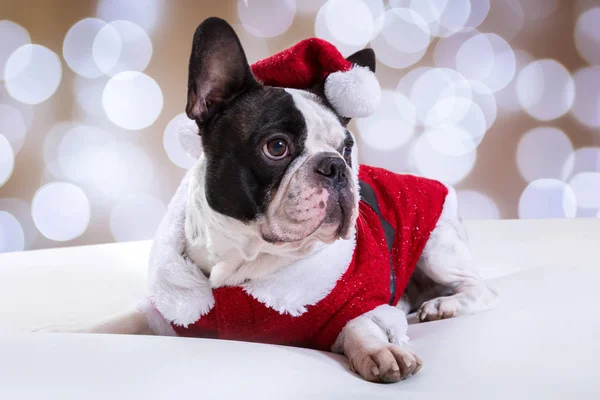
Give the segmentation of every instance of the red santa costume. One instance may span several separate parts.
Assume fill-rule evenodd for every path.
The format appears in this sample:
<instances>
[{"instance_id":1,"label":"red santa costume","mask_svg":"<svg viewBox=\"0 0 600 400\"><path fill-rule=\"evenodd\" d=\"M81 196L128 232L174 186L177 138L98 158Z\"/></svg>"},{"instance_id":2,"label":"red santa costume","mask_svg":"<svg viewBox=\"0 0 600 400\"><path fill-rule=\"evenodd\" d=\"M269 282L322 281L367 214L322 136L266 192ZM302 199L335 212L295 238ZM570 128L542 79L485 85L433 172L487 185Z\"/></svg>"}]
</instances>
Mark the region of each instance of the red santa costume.
<instances>
[{"instance_id":1,"label":"red santa costume","mask_svg":"<svg viewBox=\"0 0 600 400\"><path fill-rule=\"evenodd\" d=\"M370 187L377 198L377 205L370 206L364 199L360 203L360 217L356 227L356 243L351 262L330 292L314 305L308 305L305 312L296 316L270 308L247 292L244 286L213 288L214 306L209 312L187 328L173 324L173 329L180 336L205 337L291 345L326 350L330 350L344 326L353 319L386 304L395 306L409 281L421 253L440 216L448 190L439 182L410 175L398 175L383 169L361 166L359 176L364 188ZM378 206L381 216L394 229L393 244L389 251L383 225L377 212Z\"/></svg>"},{"instance_id":2,"label":"red santa costume","mask_svg":"<svg viewBox=\"0 0 600 400\"><path fill-rule=\"evenodd\" d=\"M181 290L176 293L157 278L151 278L151 298L155 307L170 324L169 333L181 336L228 339L300 346L324 350L330 350L346 324L353 319L383 308L386 331L394 331L392 324L400 325L395 334L399 342L405 337L406 323L403 313L395 307L407 285L428 239L442 213L449 189L439 182L410 175L401 175L379 168L360 165L359 172L361 200L359 204L360 211L354 240L340 240L321 251L275 272L266 279L248 282L239 286L211 288L204 277L191 274L196 268L180 257L183 248L180 242L181 234L166 227L159 228L158 248L173 248L167 255L159 254L152 259L157 268L172 269L162 276L174 276L186 267L191 280L195 281L196 289ZM372 71L347 61L331 44L319 39L308 39L289 49L253 65L252 70L258 79L271 86L295 88L310 88L324 80L325 95L338 114L348 118L368 115L376 109L380 99L380 89ZM172 202L174 208L184 209L186 200L184 184ZM176 214L164 224L183 224L183 213ZM195 303L196 312L187 314L182 310L189 303Z\"/></svg>"}]
</instances>

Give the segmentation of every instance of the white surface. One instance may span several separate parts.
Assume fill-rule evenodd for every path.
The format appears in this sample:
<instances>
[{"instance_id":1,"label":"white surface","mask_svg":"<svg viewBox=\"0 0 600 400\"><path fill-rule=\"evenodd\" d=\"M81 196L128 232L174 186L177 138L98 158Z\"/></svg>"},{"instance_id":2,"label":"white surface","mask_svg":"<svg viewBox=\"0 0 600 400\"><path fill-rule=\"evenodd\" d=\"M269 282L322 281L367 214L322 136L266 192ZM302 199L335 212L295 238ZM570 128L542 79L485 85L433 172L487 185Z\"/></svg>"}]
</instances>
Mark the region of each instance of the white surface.
<instances>
[{"instance_id":1,"label":"white surface","mask_svg":"<svg viewBox=\"0 0 600 400\"><path fill-rule=\"evenodd\" d=\"M501 295L500 307L478 315L409 326L411 345L424 360L424 370L407 381L391 385L369 384L348 372L344 359L330 354L300 349L235 342L193 339L97 335L29 334L21 333L38 326L93 318L121 310L145 293L145 271L149 242L127 243L0 255L0 399L166 399L195 396L201 399L225 398L296 399L304 398L495 399L564 398L597 399L600 394L600 369L596 366L600 355L600 321L596 295L600 281L600 219L577 220L553 220L469 222L468 226L475 257L484 275Z\"/></svg>"}]
</instances>

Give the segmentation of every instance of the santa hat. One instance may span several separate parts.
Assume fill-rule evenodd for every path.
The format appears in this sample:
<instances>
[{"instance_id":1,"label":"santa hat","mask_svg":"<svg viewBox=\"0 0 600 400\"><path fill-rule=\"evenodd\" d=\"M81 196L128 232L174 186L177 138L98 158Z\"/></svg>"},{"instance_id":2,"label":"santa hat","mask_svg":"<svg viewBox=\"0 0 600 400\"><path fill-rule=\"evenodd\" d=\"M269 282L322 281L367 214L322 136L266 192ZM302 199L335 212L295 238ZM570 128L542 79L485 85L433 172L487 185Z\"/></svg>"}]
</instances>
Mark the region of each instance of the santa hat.
<instances>
[{"instance_id":1,"label":"santa hat","mask_svg":"<svg viewBox=\"0 0 600 400\"><path fill-rule=\"evenodd\" d=\"M340 116L350 118L365 117L373 113L378 106L381 98L381 89L373 71L366 67L355 64L344 58L337 48L327 41L316 38L310 38L302 41L293 46L270 57L252 64L251 69L256 78L266 85L286 88L309 89L324 82L324 93L328 101Z\"/></svg>"}]
</instances>

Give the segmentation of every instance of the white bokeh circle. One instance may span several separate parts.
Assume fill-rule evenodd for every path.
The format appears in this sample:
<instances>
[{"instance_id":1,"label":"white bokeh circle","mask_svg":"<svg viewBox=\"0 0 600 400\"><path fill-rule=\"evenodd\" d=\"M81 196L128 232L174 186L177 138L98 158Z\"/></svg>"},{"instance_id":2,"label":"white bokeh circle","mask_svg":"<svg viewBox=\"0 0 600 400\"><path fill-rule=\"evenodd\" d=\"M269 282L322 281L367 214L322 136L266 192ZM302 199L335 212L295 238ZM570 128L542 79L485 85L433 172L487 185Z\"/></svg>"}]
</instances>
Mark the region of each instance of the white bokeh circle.
<instances>
[{"instance_id":1,"label":"white bokeh circle","mask_svg":"<svg viewBox=\"0 0 600 400\"><path fill-rule=\"evenodd\" d=\"M561 179L567 180L574 175L583 172L600 172L600 147L584 147L578 149L571 153L564 163L561 172Z\"/></svg>"},{"instance_id":2,"label":"white bokeh circle","mask_svg":"<svg viewBox=\"0 0 600 400\"><path fill-rule=\"evenodd\" d=\"M166 0L146 0L142 1L120 0L99 0L97 3L96 13L97 17L106 21L111 22L117 20L125 20L130 21L138 25L150 34L155 30L160 19L165 12L165 8L168 4Z\"/></svg>"},{"instance_id":3,"label":"white bokeh circle","mask_svg":"<svg viewBox=\"0 0 600 400\"><path fill-rule=\"evenodd\" d=\"M573 176L568 182L575 194L577 201L577 205L581 208L597 210L600 209L600 172L581 172Z\"/></svg>"},{"instance_id":4,"label":"white bokeh circle","mask_svg":"<svg viewBox=\"0 0 600 400\"><path fill-rule=\"evenodd\" d=\"M575 45L578 52L583 59L590 64L596 64L600 65L600 51L598 50L600 47L600 7L595 7L586 11L580 15L576 23L574 36L575 40Z\"/></svg>"},{"instance_id":5,"label":"white bokeh circle","mask_svg":"<svg viewBox=\"0 0 600 400\"><path fill-rule=\"evenodd\" d=\"M31 205L27 202L18 198L0 198L0 210L5 211L13 215L19 223L24 233L24 249L30 249L33 245L39 234L39 233L33 222L31 211Z\"/></svg>"},{"instance_id":6,"label":"white bokeh circle","mask_svg":"<svg viewBox=\"0 0 600 400\"><path fill-rule=\"evenodd\" d=\"M10 178L13 172L15 163L14 154L13 150L8 140L0 133L0 187L2 187Z\"/></svg>"},{"instance_id":7,"label":"white bokeh circle","mask_svg":"<svg viewBox=\"0 0 600 400\"><path fill-rule=\"evenodd\" d=\"M466 104L455 100L459 98L471 100L471 89L466 80L462 75L454 70L447 68L430 68L417 75L411 76L407 75L406 79L401 80L399 86L399 90L406 91L406 86L410 84L409 94L409 98L415 109L418 120L429 125L435 125L431 122L428 123L428 119L442 111L444 115L455 120L462 118L469 108L462 107ZM432 114L432 110L436 105L442 101L444 102L441 109ZM409 82L414 78L412 84Z\"/></svg>"},{"instance_id":8,"label":"white bokeh circle","mask_svg":"<svg viewBox=\"0 0 600 400\"><path fill-rule=\"evenodd\" d=\"M490 8L490 0L476 0L471 2L471 11L468 19L465 25L465 29L474 29L480 26L489 14Z\"/></svg>"},{"instance_id":9,"label":"white bokeh circle","mask_svg":"<svg viewBox=\"0 0 600 400\"><path fill-rule=\"evenodd\" d=\"M126 197L118 202L113 209L110 216L110 227L113 237L119 242L143 240L149 240L153 238L160 222L166 211L166 206L159 200L147 194L138 194Z\"/></svg>"},{"instance_id":10,"label":"white bokeh circle","mask_svg":"<svg viewBox=\"0 0 600 400\"><path fill-rule=\"evenodd\" d=\"M541 179L530 182L521 195L519 200L518 209L518 214L520 219L559 218L574 218L577 213L577 200L573 189L566 183L560 180L554 179Z\"/></svg>"},{"instance_id":11,"label":"white bokeh circle","mask_svg":"<svg viewBox=\"0 0 600 400\"><path fill-rule=\"evenodd\" d=\"M315 20L315 31L319 37L322 37L337 46L341 45L349 47L354 51L364 47L370 40L373 36L375 28L375 22L372 14L370 10L364 2L360 0L330 0L323 6ZM319 35L320 31L329 33L325 37Z\"/></svg>"},{"instance_id":12,"label":"white bokeh circle","mask_svg":"<svg viewBox=\"0 0 600 400\"><path fill-rule=\"evenodd\" d=\"M5 104L0 104L0 134L6 138L12 147L14 154L18 153L24 143L27 127L24 119L19 109Z\"/></svg>"},{"instance_id":13,"label":"white bokeh circle","mask_svg":"<svg viewBox=\"0 0 600 400\"><path fill-rule=\"evenodd\" d=\"M400 93L394 91L384 90L382 93L382 100L377 110L371 115L365 118L356 119L356 125L360 133L360 137L363 142L374 149L388 151L403 146L413 135L415 130L416 118L414 107L407 97Z\"/></svg>"},{"instance_id":14,"label":"white bokeh circle","mask_svg":"<svg viewBox=\"0 0 600 400\"><path fill-rule=\"evenodd\" d=\"M512 79L506 87L494 93L497 106L502 110L504 115L520 111L522 108L519 101L517 93L517 79ZM529 52L521 50L515 50L516 68L515 76L517 77L521 70L535 60Z\"/></svg>"},{"instance_id":15,"label":"white bokeh circle","mask_svg":"<svg viewBox=\"0 0 600 400\"><path fill-rule=\"evenodd\" d=\"M476 160L476 152L471 152L458 156L452 156L443 154L439 152L430 144L425 135L421 135L415 142L410 154L410 163L413 169L419 174L426 177L439 180L447 184L453 185L463 180L472 170Z\"/></svg>"},{"instance_id":16,"label":"white bokeh circle","mask_svg":"<svg viewBox=\"0 0 600 400\"><path fill-rule=\"evenodd\" d=\"M482 220L499 219L500 215L498 207L492 198L482 193L471 190L460 190L456 192L457 196L458 213L461 218L465 220Z\"/></svg>"},{"instance_id":17,"label":"white bokeh circle","mask_svg":"<svg viewBox=\"0 0 600 400\"><path fill-rule=\"evenodd\" d=\"M106 75L113 76L126 71L144 71L148 65L152 57L153 49L152 43L148 35L141 27L130 21L121 20L117 20L105 25L98 33L94 40L92 51L93 58L99 70Z\"/></svg>"},{"instance_id":18,"label":"white bokeh circle","mask_svg":"<svg viewBox=\"0 0 600 400\"><path fill-rule=\"evenodd\" d=\"M28 44L20 47L12 53L5 65L4 72L5 85L8 92L14 99L26 104L38 104L43 102L49 98L56 92L62 77L62 68L61 63L57 55L46 47L39 45Z\"/></svg>"},{"instance_id":19,"label":"white bokeh circle","mask_svg":"<svg viewBox=\"0 0 600 400\"><path fill-rule=\"evenodd\" d=\"M5 211L0 211L0 253L15 252L24 250L25 246L25 237L23 229L20 223L13 215Z\"/></svg>"},{"instance_id":20,"label":"white bokeh circle","mask_svg":"<svg viewBox=\"0 0 600 400\"><path fill-rule=\"evenodd\" d=\"M63 44L63 56L68 66L78 75L88 78L96 78L102 75L104 71L100 70L93 55L93 46L96 38L100 31L107 25L105 21L95 18L86 18L77 22L70 28L65 37Z\"/></svg>"},{"instance_id":21,"label":"white bokeh circle","mask_svg":"<svg viewBox=\"0 0 600 400\"><path fill-rule=\"evenodd\" d=\"M516 68L516 60L514 52L508 42L498 35L493 33L487 33L483 34L478 34L467 39L459 49L456 58L457 70L461 73L468 79L476 80L480 81L488 87L494 93L506 87L515 76Z\"/></svg>"},{"instance_id":22,"label":"white bokeh circle","mask_svg":"<svg viewBox=\"0 0 600 400\"><path fill-rule=\"evenodd\" d=\"M12 53L22 46L30 44L30 37L28 31L17 23L7 20L1 20L0 24L0 81L4 79L4 68L7 61Z\"/></svg>"},{"instance_id":23,"label":"white bokeh circle","mask_svg":"<svg viewBox=\"0 0 600 400\"><path fill-rule=\"evenodd\" d=\"M558 128L550 127L537 127L526 132L521 138L518 144L516 157L518 170L523 178L528 182L544 178L549 178L560 179L563 174L563 166L573 152L573 146L570 140L566 134Z\"/></svg>"},{"instance_id":24,"label":"white bokeh circle","mask_svg":"<svg viewBox=\"0 0 600 400\"><path fill-rule=\"evenodd\" d=\"M77 186L70 183L62 182L54 182L42 186L36 193L33 199L32 206L32 214L34 222L40 233L50 240L63 242L72 240L82 235L86 230L89 224L90 218L90 204L88 198L82 189Z\"/></svg>"},{"instance_id":25,"label":"white bokeh circle","mask_svg":"<svg viewBox=\"0 0 600 400\"><path fill-rule=\"evenodd\" d=\"M572 115L582 124L591 128L596 128L600 127L600 66L591 66L576 71L573 77L576 95L571 110Z\"/></svg>"},{"instance_id":26,"label":"white bokeh circle","mask_svg":"<svg viewBox=\"0 0 600 400\"><path fill-rule=\"evenodd\" d=\"M537 119L543 121L548 121L561 117L570 110L575 98L575 84L569 72L562 64L555 60L551 59L544 59L535 61L526 66L519 74L517 80L517 96L521 105L528 114Z\"/></svg>"},{"instance_id":27,"label":"white bokeh circle","mask_svg":"<svg viewBox=\"0 0 600 400\"><path fill-rule=\"evenodd\" d=\"M294 19L296 11L296 0L237 0L237 9L238 15L243 25L248 32L258 37L269 38L281 35L289 29Z\"/></svg>"},{"instance_id":28,"label":"white bokeh circle","mask_svg":"<svg viewBox=\"0 0 600 400\"><path fill-rule=\"evenodd\" d=\"M431 41L431 34L429 26L422 16L410 9L406 8L393 8L383 13L375 22L377 34L371 42L371 45L376 54L377 58L384 64L392 68L405 68L419 61L424 55Z\"/></svg>"},{"instance_id":29,"label":"white bokeh circle","mask_svg":"<svg viewBox=\"0 0 600 400\"><path fill-rule=\"evenodd\" d=\"M181 113L174 117L167 125L164 132L163 141L164 148L171 162L180 167L186 169L190 168L197 163L197 160L190 156L184 149L181 144L180 137L179 137L182 124L189 123L189 119L185 113Z\"/></svg>"},{"instance_id":30,"label":"white bokeh circle","mask_svg":"<svg viewBox=\"0 0 600 400\"><path fill-rule=\"evenodd\" d=\"M143 129L151 125L155 122L163 108L163 98L161 90L159 86L154 79L143 73L127 71L116 75L109 80L104 89L102 99L102 104L108 118L115 124L127 130L136 130Z\"/></svg>"}]
</instances>

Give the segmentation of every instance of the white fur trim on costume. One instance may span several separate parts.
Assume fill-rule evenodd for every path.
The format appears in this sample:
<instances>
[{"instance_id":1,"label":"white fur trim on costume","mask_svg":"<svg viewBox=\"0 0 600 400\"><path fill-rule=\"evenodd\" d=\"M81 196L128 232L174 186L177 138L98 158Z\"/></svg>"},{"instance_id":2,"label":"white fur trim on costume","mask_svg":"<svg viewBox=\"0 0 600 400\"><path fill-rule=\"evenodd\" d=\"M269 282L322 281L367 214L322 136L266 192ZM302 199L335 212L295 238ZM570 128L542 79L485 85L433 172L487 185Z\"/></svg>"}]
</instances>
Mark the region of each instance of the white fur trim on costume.
<instances>
[{"instance_id":1,"label":"white fur trim on costume","mask_svg":"<svg viewBox=\"0 0 600 400\"><path fill-rule=\"evenodd\" d=\"M190 324L195 322L203 315L207 314L214 305L214 299L209 281L189 259L184 256L185 248L185 227L186 207L189 191L189 178L190 172L188 172L170 203L166 214L158 227L152 247L149 262L149 284L150 298L158 310L169 322L186 327Z\"/></svg>"},{"instance_id":2,"label":"white fur trim on costume","mask_svg":"<svg viewBox=\"0 0 600 400\"><path fill-rule=\"evenodd\" d=\"M293 316L298 316L306 312L306 305L314 305L329 294L348 267L352 259L355 246L355 238L347 240L339 240L309 256L277 271L265 277L254 280L242 285L245 291L264 304L282 314L288 313Z\"/></svg>"},{"instance_id":3,"label":"white fur trim on costume","mask_svg":"<svg viewBox=\"0 0 600 400\"><path fill-rule=\"evenodd\" d=\"M365 117L371 114L376 110L380 103L381 97L381 89L374 73L366 67L359 66L355 66L348 71L340 71L330 74L325 81L325 95L328 100L335 109L341 116L350 118Z\"/></svg>"},{"instance_id":4,"label":"white fur trim on costume","mask_svg":"<svg viewBox=\"0 0 600 400\"><path fill-rule=\"evenodd\" d=\"M198 127L195 121L191 120L187 120L181 123L178 130L178 137L180 145L187 155L189 155L191 158L198 159L202 153L202 142Z\"/></svg>"}]
</instances>

